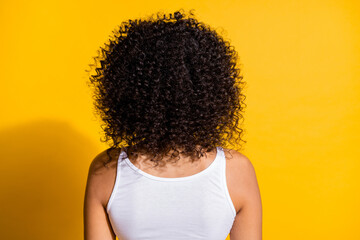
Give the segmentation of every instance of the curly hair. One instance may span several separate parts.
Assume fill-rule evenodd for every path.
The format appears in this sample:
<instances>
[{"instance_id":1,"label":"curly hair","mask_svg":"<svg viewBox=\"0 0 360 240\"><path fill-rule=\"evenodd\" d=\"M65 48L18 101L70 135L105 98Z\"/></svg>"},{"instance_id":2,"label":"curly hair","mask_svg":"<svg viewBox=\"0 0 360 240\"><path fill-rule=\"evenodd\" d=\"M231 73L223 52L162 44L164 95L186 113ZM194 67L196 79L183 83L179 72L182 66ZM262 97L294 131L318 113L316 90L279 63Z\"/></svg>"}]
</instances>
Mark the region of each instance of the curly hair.
<instances>
[{"instance_id":1,"label":"curly hair","mask_svg":"<svg viewBox=\"0 0 360 240\"><path fill-rule=\"evenodd\" d=\"M122 22L118 30L113 31L114 35L104 47L100 47L95 66L100 62L100 66L96 66L96 74L91 75L88 85L94 87L95 91L93 96L96 113L100 115L103 122L101 126L105 133L105 139L100 141L107 142L112 141L107 153L112 149L119 148L125 149L136 158L141 154L148 155L155 164L164 163L163 158L172 150L171 160L179 160L181 155L191 158L193 162L217 146L224 146L235 137L236 147L242 141L247 142L241 138L244 130L238 126L239 121L244 119L242 113L245 107L243 89L244 84L240 69L236 65L238 55L233 46L209 26L195 19L191 10L187 16L181 9L168 15L159 12L144 19L129 20Z\"/></svg>"}]
</instances>

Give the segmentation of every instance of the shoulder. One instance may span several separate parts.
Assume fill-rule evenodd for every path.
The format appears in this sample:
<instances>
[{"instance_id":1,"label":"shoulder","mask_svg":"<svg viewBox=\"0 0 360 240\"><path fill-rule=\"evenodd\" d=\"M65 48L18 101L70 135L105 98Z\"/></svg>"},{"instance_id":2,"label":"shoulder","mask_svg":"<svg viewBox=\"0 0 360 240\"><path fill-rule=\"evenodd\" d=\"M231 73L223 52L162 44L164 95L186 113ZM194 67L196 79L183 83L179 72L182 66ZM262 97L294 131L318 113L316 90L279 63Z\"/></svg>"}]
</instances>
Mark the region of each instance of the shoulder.
<instances>
[{"instance_id":1,"label":"shoulder","mask_svg":"<svg viewBox=\"0 0 360 240\"><path fill-rule=\"evenodd\" d=\"M106 149L95 156L92 160L89 167L89 173L96 174L96 175L101 174L108 170L108 169L112 168L116 165L118 157L120 153L120 149L114 149L110 150ZM107 153L109 150L109 154Z\"/></svg>"},{"instance_id":2,"label":"shoulder","mask_svg":"<svg viewBox=\"0 0 360 240\"><path fill-rule=\"evenodd\" d=\"M111 194L112 189L116 178L117 162L120 153L120 149L113 149L109 152L110 156L110 160L106 150L101 152L93 158L90 164L88 171L87 187L87 191L93 197L100 201L105 207Z\"/></svg>"},{"instance_id":3,"label":"shoulder","mask_svg":"<svg viewBox=\"0 0 360 240\"><path fill-rule=\"evenodd\" d=\"M226 163L232 171L231 173L235 176L239 178L249 178L254 177L255 171L255 170L254 166L251 160L245 155L244 154L232 149L224 149L226 159Z\"/></svg>"},{"instance_id":4,"label":"shoulder","mask_svg":"<svg viewBox=\"0 0 360 240\"><path fill-rule=\"evenodd\" d=\"M227 164L230 164L238 170L241 171L249 171L253 170L254 167L250 159L245 155L244 154L232 149L229 149L223 148L224 150L227 162Z\"/></svg>"},{"instance_id":5,"label":"shoulder","mask_svg":"<svg viewBox=\"0 0 360 240\"><path fill-rule=\"evenodd\" d=\"M227 167L226 168L226 173L230 192L231 191L234 201L238 211L246 205L247 203L252 201L254 197L257 197L259 190L254 166L251 160L245 155L235 150L229 149L224 149L226 160Z\"/></svg>"}]
</instances>

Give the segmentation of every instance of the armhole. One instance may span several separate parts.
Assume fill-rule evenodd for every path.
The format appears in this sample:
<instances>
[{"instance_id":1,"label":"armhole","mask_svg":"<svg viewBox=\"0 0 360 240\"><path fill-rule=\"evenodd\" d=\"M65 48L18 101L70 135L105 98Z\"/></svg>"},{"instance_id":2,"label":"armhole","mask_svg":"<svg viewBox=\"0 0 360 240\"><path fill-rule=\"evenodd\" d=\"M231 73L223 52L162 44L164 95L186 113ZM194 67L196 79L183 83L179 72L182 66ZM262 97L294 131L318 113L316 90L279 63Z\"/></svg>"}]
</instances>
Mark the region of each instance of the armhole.
<instances>
[{"instance_id":1,"label":"armhole","mask_svg":"<svg viewBox=\"0 0 360 240\"><path fill-rule=\"evenodd\" d=\"M109 199L106 208L108 214L110 209L110 208L114 198L116 194L119 183L120 175L120 159L122 155L122 151L121 151L117 160L116 174L115 178L115 182Z\"/></svg>"},{"instance_id":2,"label":"armhole","mask_svg":"<svg viewBox=\"0 0 360 240\"><path fill-rule=\"evenodd\" d=\"M226 158L225 153L222 149L223 161L223 172L222 177L223 185L225 192L225 196L226 194L227 201L232 212L234 219L236 216L236 210L234 206L233 202L230 196L229 191L227 184L226 175Z\"/></svg>"}]
</instances>

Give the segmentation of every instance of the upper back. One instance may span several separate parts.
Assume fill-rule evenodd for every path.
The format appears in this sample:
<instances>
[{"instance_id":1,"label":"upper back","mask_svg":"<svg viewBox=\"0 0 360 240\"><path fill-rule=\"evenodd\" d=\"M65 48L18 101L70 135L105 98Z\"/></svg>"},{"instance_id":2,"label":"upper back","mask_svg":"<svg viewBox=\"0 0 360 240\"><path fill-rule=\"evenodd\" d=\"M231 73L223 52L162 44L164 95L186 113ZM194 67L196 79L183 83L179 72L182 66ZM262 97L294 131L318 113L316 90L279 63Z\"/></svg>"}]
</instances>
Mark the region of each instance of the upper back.
<instances>
[{"instance_id":1,"label":"upper back","mask_svg":"<svg viewBox=\"0 0 360 240\"><path fill-rule=\"evenodd\" d=\"M158 239L178 231L174 236L182 236L185 232L193 239L212 239L208 236L219 239L219 235L226 237L230 230L236 214L241 208L241 203L237 176L238 174L236 164L239 165L243 155L234 150L217 148L216 154L212 155L215 159L207 158L197 174L190 170L191 174L182 173L186 177L179 177L170 173L163 173L166 178L152 175L136 166L127 158L126 153L115 150L111 153L112 159L106 168L103 163L108 159L105 151L98 155L94 164L98 167L97 171L98 177L99 197L109 216L112 226L119 238L121 235L130 237L136 233L155 237L150 239ZM219 229L215 232L211 233L211 229ZM136 235L136 239L141 239L141 235ZM142 226L141 230L136 226ZM163 236L159 228L163 230Z\"/></svg>"}]
</instances>

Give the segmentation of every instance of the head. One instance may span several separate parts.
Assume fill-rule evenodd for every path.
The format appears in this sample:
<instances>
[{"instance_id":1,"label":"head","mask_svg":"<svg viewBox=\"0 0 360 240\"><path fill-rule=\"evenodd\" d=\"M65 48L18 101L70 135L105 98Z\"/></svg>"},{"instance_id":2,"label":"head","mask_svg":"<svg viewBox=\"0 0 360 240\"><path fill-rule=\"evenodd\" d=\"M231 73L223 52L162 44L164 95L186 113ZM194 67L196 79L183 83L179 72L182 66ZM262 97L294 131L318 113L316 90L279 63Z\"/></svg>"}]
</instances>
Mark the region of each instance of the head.
<instances>
[{"instance_id":1,"label":"head","mask_svg":"<svg viewBox=\"0 0 360 240\"><path fill-rule=\"evenodd\" d=\"M245 107L243 89L244 83L243 78L237 65L238 56L233 46L209 26L195 19L193 13L186 14L181 10L171 14L162 14L158 13L145 19L139 19L123 21L112 37L95 59L100 65L96 67L96 74L91 75L89 84L95 88L94 96L96 113L100 115L105 136L103 141L110 142L110 150L116 148L126 149L131 156L136 157L143 154L149 157L155 164L164 163L163 159L171 153L170 158L177 162L181 155L195 160L200 158L205 153L211 151L217 146L226 146L232 140L237 147L241 145L243 129L238 125L243 118L242 112Z\"/></svg>"}]
</instances>

